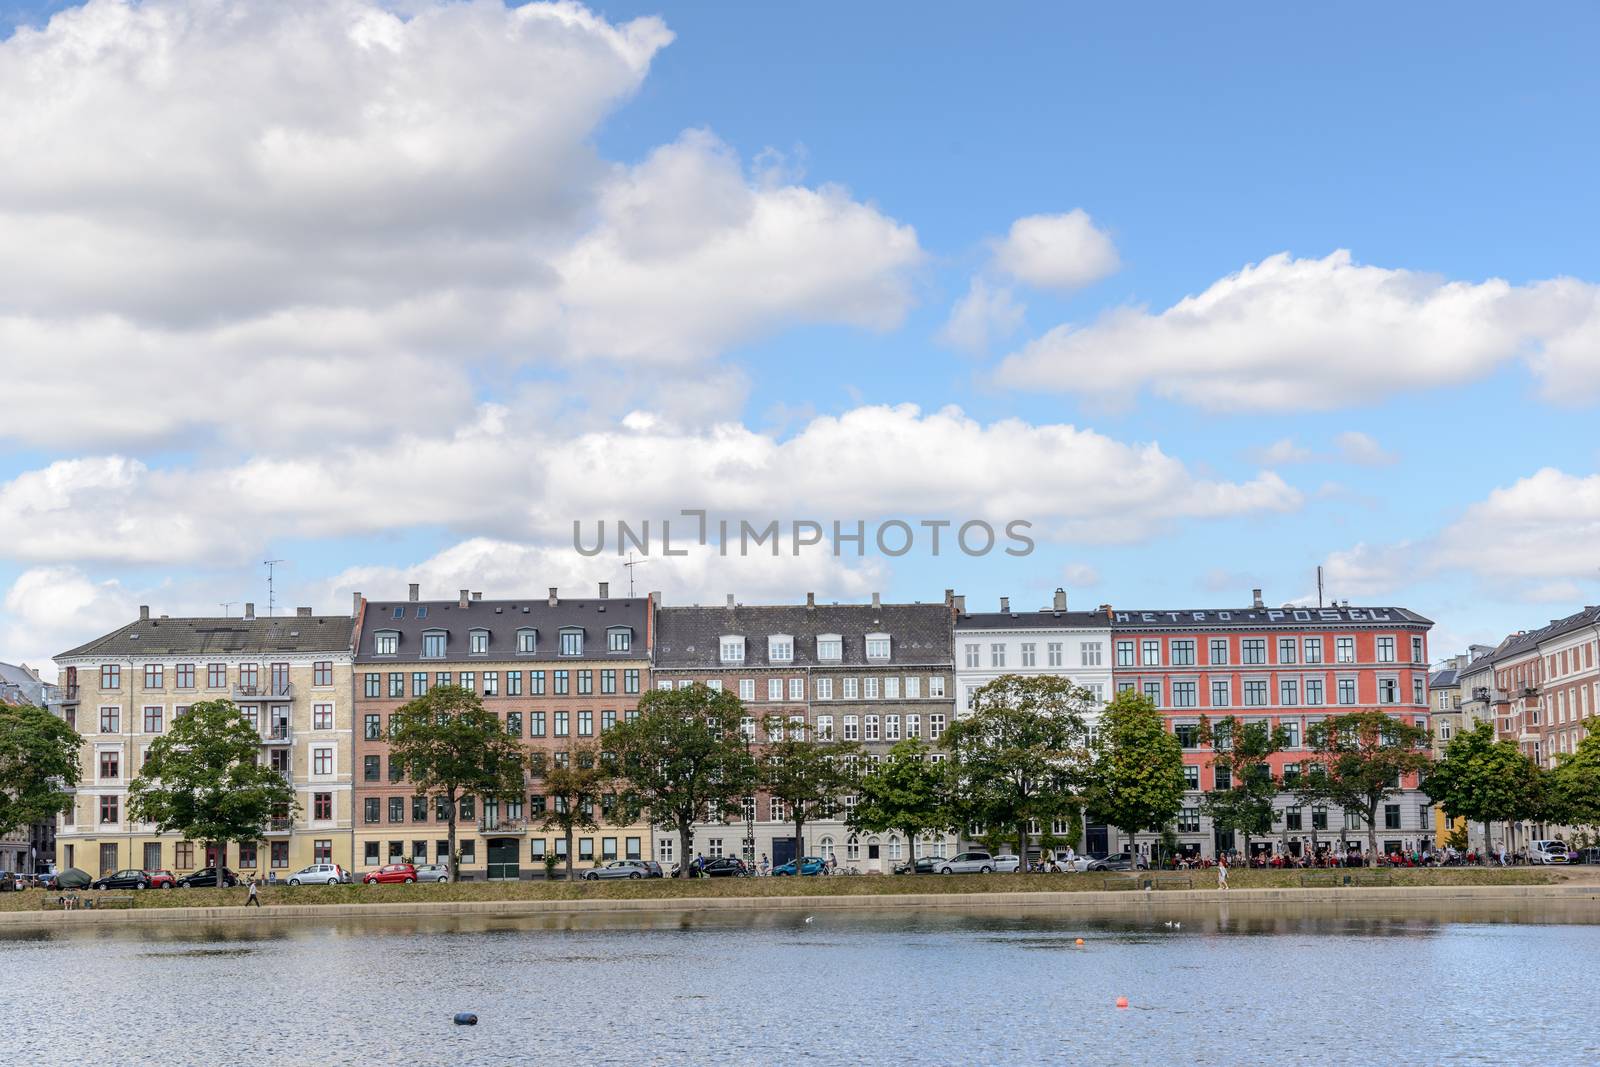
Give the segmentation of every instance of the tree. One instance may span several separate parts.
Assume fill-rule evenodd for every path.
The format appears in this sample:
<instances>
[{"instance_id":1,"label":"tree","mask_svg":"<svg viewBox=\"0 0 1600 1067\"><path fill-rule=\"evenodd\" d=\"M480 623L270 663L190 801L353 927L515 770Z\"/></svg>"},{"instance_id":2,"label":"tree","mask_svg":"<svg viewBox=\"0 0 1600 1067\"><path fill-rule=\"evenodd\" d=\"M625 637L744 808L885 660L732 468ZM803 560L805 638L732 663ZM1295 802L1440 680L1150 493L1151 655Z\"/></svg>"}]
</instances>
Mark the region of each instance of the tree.
<instances>
[{"instance_id":1,"label":"tree","mask_svg":"<svg viewBox=\"0 0 1600 1067\"><path fill-rule=\"evenodd\" d=\"M261 735L232 701L224 699L196 703L172 722L170 729L149 744L143 765L129 789L129 813L132 820L155 823L158 832L178 832L188 839L214 843L217 852L216 885L223 886L227 842L256 840L271 820L287 820L297 807L293 786L282 773L260 763Z\"/></svg>"},{"instance_id":2,"label":"tree","mask_svg":"<svg viewBox=\"0 0 1600 1067\"><path fill-rule=\"evenodd\" d=\"M77 785L80 777L81 736L62 719L36 706L0 704L0 836L36 823L52 819L72 801L67 789Z\"/></svg>"},{"instance_id":3,"label":"tree","mask_svg":"<svg viewBox=\"0 0 1600 1067\"><path fill-rule=\"evenodd\" d=\"M1123 831L1131 843L1140 831L1159 831L1173 819L1182 807L1185 788L1181 745L1177 737L1166 729L1163 717L1149 698L1132 689L1119 692L1102 712L1092 748L1094 762L1085 798L1087 808L1101 819Z\"/></svg>"},{"instance_id":4,"label":"tree","mask_svg":"<svg viewBox=\"0 0 1600 1067\"><path fill-rule=\"evenodd\" d=\"M546 771L543 777L543 787L551 799L551 806L546 812L540 824L541 830L561 832L566 842L566 876L568 881L574 880L573 857L574 833L580 831L594 832L600 828L596 815L612 777L609 768L601 758L598 747L591 744L577 744L567 755L565 760Z\"/></svg>"},{"instance_id":5,"label":"tree","mask_svg":"<svg viewBox=\"0 0 1600 1067\"><path fill-rule=\"evenodd\" d=\"M1019 856L1018 873L1026 872L1028 825L1035 820L1045 827L1058 819L1071 819L1080 811L1089 762L1086 712L1094 703L1093 693L1060 677L1005 675L975 691L971 717L957 720L940 740L948 751L955 813L963 821L976 822L998 833L1002 827L1013 832Z\"/></svg>"},{"instance_id":6,"label":"tree","mask_svg":"<svg viewBox=\"0 0 1600 1067\"><path fill-rule=\"evenodd\" d=\"M734 694L697 684L686 688L650 691L639 699L639 717L617 724L605 732L605 745L615 760L619 778L618 802L628 809L647 811L654 826L677 833L682 859L680 876L689 877L688 855L695 823L739 815L743 798L753 793L757 779L755 762L742 728L744 707Z\"/></svg>"},{"instance_id":7,"label":"tree","mask_svg":"<svg viewBox=\"0 0 1600 1067\"><path fill-rule=\"evenodd\" d=\"M1551 820L1568 826L1593 828L1600 827L1600 733L1589 730L1579 743L1575 752L1558 754L1556 766L1546 774L1546 812Z\"/></svg>"},{"instance_id":8,"label":"tree","mask_svg":"<svg viewBox=\"0 0 1600 1067\"><path fill-rule=\"evenodd\" d=\"M1358 810L1366 822L1368 847L1366 859L1369 866L1375 863L1377 854L1377 818L1379 807L1399 790L1403 776L1420 773L1430 762L1428 730L1377 710L1365 710L1336 715L1313 724L1306 733L1315 764L1324 768L1327 796L1346 810Z\"/></svg>"},{"instance_id":9,"label":"tree","mask_svg":"<svg viewBox=\"0 0 1600 1067\"><path fill-rule=\"evenodd\" d=\"M1424 793L1450 816L1459 816L1483 824L1486 851L1491 844L1490 821L1524 818L1537 802L1539 795L1539 771L1536 765L1510 741L1496 741L1494 725L1484 720L1471 730L1459 732L1446 746L1444 757L1433 765L1421 786Z\"/></svg>"},{"instance_id":10,"label":"tree","mask_svg":"<svg viewBox=\"0 0 1600 1067\"><path fill-rule=\"evenodd\" d=\"M1243 837L1243 851L1248 861L1251 837L1269 836L1274 816L1274 803L1279 787L1269 760L1287 745L1287 734L1282 727L1270 727L1260 722L1246 722L1229 715L1213 725L1203 716L1200 723L1200 740L1213 748L1211 763L1214 773L1226 773L1230 783L1227 788L1215 788L1203 798L1202 807L1217 829L1235 832Z\"/></svg>"},{"instance_id":11,"label":"tree","mask_svg":"<svg viewBox=\"0 0 1600 1067\"><path fill-rule=\"evenodd\" d=\"M946 776L939 764L929 759L926 748L920 740L908 739L896 743L882 761L857 780L858 801L846 820L852 831L875 833L897 832L905 835L910 845L911 869L915 870L917 837L951 826L946 793Z\"/></svg>"},{"instance_id":12,"label":"tree","mask_svg":"<svg viewBox=\"0 0 1600 1067\"><path fill-rule=\"evenodd\" d=\"M390 761L413 786L417 796L442 795L447 805L449 877L456 878L457 824L460 797L475 796L485 800L508 801L522 798L527 765L525 747L507 732L496 713L485 710L475 691L458 686L443 684L394 711L390 727Z\"/></svg>"},{"instance_id":13,"label":"tree","mask_svg":"<svg viewBox=\"0 0 1600 1067\"><path fill-rule=\"evenodd\" d=\"M855 764L861 751L858 743L816 738L813 726L799 717L787 721L780 715L768 715L763 724L768 739L758 765L760 786L774 799L782 801L794 829L796 875L802 872L804 853L803 829L806 822L834 818L842 808L844 795L853 790L857 779Z\"/></svg>"}]
</instances>

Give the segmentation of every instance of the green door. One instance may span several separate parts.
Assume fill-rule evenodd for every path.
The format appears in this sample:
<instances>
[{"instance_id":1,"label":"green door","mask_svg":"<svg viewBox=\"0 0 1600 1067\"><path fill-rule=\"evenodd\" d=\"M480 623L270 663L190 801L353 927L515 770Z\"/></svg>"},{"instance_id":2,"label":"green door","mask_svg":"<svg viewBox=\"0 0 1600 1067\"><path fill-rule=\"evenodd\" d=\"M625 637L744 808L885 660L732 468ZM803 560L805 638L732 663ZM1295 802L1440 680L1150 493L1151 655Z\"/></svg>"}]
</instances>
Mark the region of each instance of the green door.
<instances>
[{"instance_id":1,"label":"green door","mask_svg":"<svg viewBox=\"0 0 1600 1067\"><path fill-rule=\"evenodd\" d=\"M492 880L515 880L519 878L520 839L514 838L490 838L487 842L487 879Z\"/></svg>"}]
</instances>

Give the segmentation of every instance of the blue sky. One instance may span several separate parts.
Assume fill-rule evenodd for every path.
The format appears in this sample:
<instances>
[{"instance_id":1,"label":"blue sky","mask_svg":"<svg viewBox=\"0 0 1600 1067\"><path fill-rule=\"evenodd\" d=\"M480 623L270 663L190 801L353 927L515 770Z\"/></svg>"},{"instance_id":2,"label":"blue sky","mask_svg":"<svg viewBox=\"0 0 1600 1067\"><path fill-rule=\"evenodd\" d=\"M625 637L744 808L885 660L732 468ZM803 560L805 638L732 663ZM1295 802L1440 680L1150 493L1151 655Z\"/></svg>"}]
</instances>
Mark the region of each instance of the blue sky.
<instances>
[{"instance_id":1,"label":"blue sky","mask_svg":"<svg viewBox=\"0 0 1600 1067\"><path fill-rule=\"evenodd\" d=\"M1048 468L1050 450L980 457L1013 492L903 493L891 464L830 496L826 476L809 470L795 503L803 516L996 514L1020 498L1019 516L1062 531L1026 558L872 560L867 573L650 566L678 598L799 595L813 583L845 596L937 597L943 588L1030 604L1065 583L1078 603L1235 604L1262 585L1273 602L1310 593L1317 564L1329 564L1330 592L1354 600L1398 602L1438 621L1434 654L1542 622L1596 596L1596 567L1580 547L1600 529L1599 437L1591 429L1600 383L1600 144L1587 132L1600 101L1599 12L1583 5L1357 5L1316 11L1254 5L1230 12L1158 4L1136 16L1117 10L1021 5L980 16L970 6L606 4L593 8L603 27L657 15L673 35L629 75L591 64L550 82L474 72L471 39L439 31L396 64L439 63L433 83L407 88L447 115L488 99L527 118L523 134L584 165L612 169L497 186L493 164L433 172L397 191L379 171L391 138L367 130L331 174L377 202L419 201L347 242L330 226L280 248L282 226L241 198L197 209L195 228L272 250L217 270L251 294L250 270L338 274L338 285L276 304L247 307L232 322L323 304L394 323L397 305L384 302L398 264L415 265L429 287L454 288L481 265L450 275L473 209L428 183L484 183L483 213L523 221L545 180L580 207L543 217L494 261L536 247L541 260L569 274L596 223L626 250L647 239L604 206L670 182L647 169L663 146L685 145L685 130L717 140L687 153L731 160L754 202L837 186L839 201L871 216L871 235L848 230L836 217L741 237L735 254L762 276L797 280L785 298L711 277L677 250L615 263L637 286L686 286L684 318L709 324L682 339L660 315L639 320L642 354L507 328L477 336L447 315L403 335L385 333L331 382L357 382L395 344L471 394L433 408L395 398L395 426L350 433L350 419L329 410L287 420L280 434L241 431L237 420L178 415L159 433L105 431L106 413L68 415L75 428L14 431L0 460L13 516L32 530L0 566L14 659L116 624L115 613L145 599L196 612L223 601L264 600L260 559L285 556L284 598L342 608L355 584L379 596L410 576L450 596L455 575L502 593L621 577L613 561L573 560L559 533L561 516L658 516L673 501L788 517L744 483L721 485L691 460L660 459L675 480L642 498L618 472L605 491L566 502L545 479L528 506L501 483L505 513L445 499L421 473L386 522L345 523L335 505L281 502L317 482L315 461L347 448L354 469L405 464L393 435L409 431L458 437L476 405L502 405L512 426L540 437L528 465L646 410L675 429L663 452L704 451L710 426L735 424L777 446L873 405L958 406L978 427L1070 425L1131 450L1159 446L1161 483L1131 504L1119 486L1152 473L1113 465L1079 472L1041 496L1012 461ZM0 183L0 235L22 252L0 263L0 278L26 279L63 218L88 225L87 255L168 262L195 248L171 191L217 160L235 160L231 134L188 111L175 89L119 87L111 53L134 59L171 28L124 32L102 59L62 58L46 21L65 4L0 4L19 33L0 45L0 88L30 63L178 144L188 172L115 145L63 163L52 197L23 181ZM1503 278L1516 306L1375 313L1355 275L1311 271L1323 293L1351 281L1347 308L1304 308L1304 290L1274 275L1241 329L1272 366L1276 332L1294 358L1333 367L1270 404L1200 402L1230 355L1226 307L1195 328L1202 351L1180 376L1168 360L1194 335L1146 335L1087 329L1128 308L1158 319L1173 304L1281 252L1296 262L1348 250L1356 271L1405 272L1389 279L1410 295ZM87 348L72 326L114 314L146 342L118 362L140 364L148 377L194 378L183 361L260 360L176 319L207 318L227 324L234 294L196 291L188 307L137 308L54 269L0 308L30 328L6 356L13 378L45 378L66 350L76 375L119 357ZM998 247L1016 220L1082 211L1115 249L1117 268L1074 287L1034 284L1001 268ZM959 350L940 336L977 277L1022 312L982 351ZM277 104L291 93L266 69L228 86L252 102L240 121L259 146L264 130L320 123ZM10 139L7 150L49 160L60 145L93 140L94 122L71 109ZM564 292L553 330L629 332L631 306ZM201 25L174 38L173 63L192 66L192 86L222 71L232 32ZM184 511L219 486L261 483L260 463L282 464L271 502ZM1171 513L1190 482L1247 487L1269 474L1284 488L1263 506L1221 506L1210 489ZM39 536L38 525L125 524L121 536L171 545L169 552ZM999 367L1053 329L1089 330L1077 354L1047 353L1006 383ZM327 323L273 337L298 375L322 366ZM304 76L355 110L374 84L345 79L334 64ZM294 54L281 24L262 4L252 9L260 56ZM58 465L109 456L143 464L125 480ZM480 538L522 549L509 563L450 553ZM718 224L716 197L675 202L668 214ZM1062 385L1113 368L1134 383L1116 391ZM366 242L403 253L386 266L347 267ZM949 464L931 437L883 442ZM915 255L888 252L894 226L913 234ZM38 402L76 396L71 383L41 384ZM118 393L134 407L167 403L161 391ZM833 310L854 292L877 293L857 314ZM113 24L113 4L81 13L85 26ZM561 113L591 106L594 120L561 130ZM108 194L96 174L127 169L126 187ZM594 305L599 322L568 325L569 309ZM320 5L353 26L364 5ZM179 268L159 301L184 304ZM684 240L674 227L650 229L648 242ZM58 486L55 504L37 502L39 483ZM686 383L693 401L660 398Z\"/></svg>"}]
</instances>

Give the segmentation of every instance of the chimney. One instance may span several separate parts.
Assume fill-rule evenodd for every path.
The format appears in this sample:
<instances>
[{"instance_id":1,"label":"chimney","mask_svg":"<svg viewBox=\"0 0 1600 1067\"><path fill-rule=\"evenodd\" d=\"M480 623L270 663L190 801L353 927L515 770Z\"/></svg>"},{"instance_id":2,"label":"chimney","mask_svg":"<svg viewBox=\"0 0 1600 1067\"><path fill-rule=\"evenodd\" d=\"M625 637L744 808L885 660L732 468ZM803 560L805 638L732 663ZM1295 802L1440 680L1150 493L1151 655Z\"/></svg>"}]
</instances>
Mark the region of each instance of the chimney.
<instances>
[{"instance_id":1,"label":"chimney","mask_svg":"<svg viewBox=\"0 0 1600 1067\"><path fill-rule=\"evenodd\" d=\"M1099 607L1106 617L1108 622L1114 621L1112 620L1114 615L1111 603L1100 604Z\"/></svg>"},{"instance_id":2,"label":"chimney","mask_svg":"<svg viewBox=\"0 0 1600 1067\"><path fill-rule=\"evenodd\" d=\"M362 594L358 591L354 591L352 598L352 615L360 615L362 606Z\"/></svg>"},{"instance_id":3,"label":"chimney","mask_svg":"<svg viewBox=\"0 0 1600 1067\"><path fill-rule=\"evenodd\" d=\"M815 609L815 592L808 592L806 595L806 605L808 609Z\"/></svg>"},{"instance_id":4,"label":"chimney","mask_svg":"<svg viewBox=\"0 0 1600 1067\"><path fill-rule=\"evenodd\" d=\"M150 609L148 605L141 605L139 609L139 616L141 621L148 621L150 617Z\"/></svg>"},{"instance_id":5,"label":"chimney","mask_svg":"<svg viewBox=\"0 0 1600 1067\"><path fill-rule=\"evenodd\" d=\"M948 588L944 590L944 602L946 606L950 606L953 604L954 590Z\"/></svg>"},{"instance_id":6,"label":"chimney","mask_svg":"<svg viewBox=\"0 0 1600 1067\"><path fill-rule=\"evenodd\" d=\"M469 606L469 590L464 588L459 590L458 607L463 609Z\"/></svg>"},{"instance_id":7,"label":"chimney","mask_svg":"<svg viewBox=\"0 0 1600 1067\"><path fill-rule=\"evenodd\" d=\"M409 600L416 603L419 599L419 583L409 583Z\"/></svg>"},{"instance_id":8,"label":"chimney","mask_svg":"<svg viewBox=\"0 0 1600 1067\"><path fill-rule=\"evenodd\" d=\"M880 593L874 592L872 595L872 607L875 611L881 609L881 600Z\"/></svg>"},{"instance_id":9,"label":"chimney","mask_svg":"<svg viewBox=\"0 0 1600 1067\"><path fill-rule=\"evenodd\" d=\"M1063 612L1067 610L1067 594L1063 588L1059 587L1055 591L1053 599L1053 610Z\"/></svg>"},{"instance_id":10,"label":"chimney","mask_svg":"<svg viewBox=\"0 0 1600 1067\"><path fill-rule=\"evenodd\" d=\"M726 608L733 609L736 605L734 593L728 593L726 596Z\"/></svg>"},{"instance_id":11,"label":"chimney","mask_svg":"<svg viewBox=\"0 0 1600 1067\"><path fill-rule=\"evenodd\" d=\"M599 582L598 595L600 599L607 599L609 591L609 582Z\"/></svg>"},{"instance_id":12,"label":"chimney","mask_svg":"<svg viewBox=\"0 0 1600 1067\"><path fill-rule=\"evenodd\" d=\"M1259 587L1252 590L1253 603L1253 607L1257 609L1263 608L1264 604L1262 596L1262 591Z\"/></svg>"},{"instance_id":13,"label":"chimney","mask_svg":"<svg viewBox=\"0 0 1600 1067\"><path fill-rule=\"evenodd\" d=\"M312 608L308 606L300 606L296 608L296 617L312 617Z\"/></svg>"},{"instance_id":14,"label":"chimney","mask_svg":"<svg viewBox=\"0 0 1600 1067\"><path fill-rule=\"evenodd\" d=\"M548 587L548 606L552 607L556 607L558 603L558 587Z\"/></svg>"},{"instance_id":15,"label":"chimney","mask_svg":"<svg viewBox=\"0 0 1600 1067\"><path fill-rule=\"evenodd\" d=\"M964 595L952 594L951 600L954 611L957 615L965 614L965 599Z\"/></svg>"},{"instance_id":16,"label":"chimney","mask_svg":"<svg viewBox=\"0 0 1600 1067\"><path fill-rule=\"evenodd\" d=\"M1003 595L1000 599L1000 612L1004 614L1010 614L1010 608L1009 597Z\"/></svg>"},{"instance_id":17,"label":"chimney","mask_svg":"<svg viewBox=\"0 0 1600 1067\"><path fill-rule=\"evenodd\" d=\"M244 613L243 618L247 620L253 620L255 617L255 606L253 602L246 602L244 606Z\"/></svg>"},{"instance_id":18,"label":"chimney","mask_svg":"<svg viewBox=\"0 0 1600 1067\"><path fill-rule=\"evenodd\" d=\"M662 595L660 591L651 591L648 596L652 604L659 609L663 604Z\"/></svg>"},{"instance_id":19,"label":"chimney","mask_svg":"<svg viewBox=\"0 0 1600 1067\"><path fill-rule=\"evenodd\" d=\"M481 591L474 591L471 596L472 601L481 601L482 597Z\"/></svg>"}]
</instances>

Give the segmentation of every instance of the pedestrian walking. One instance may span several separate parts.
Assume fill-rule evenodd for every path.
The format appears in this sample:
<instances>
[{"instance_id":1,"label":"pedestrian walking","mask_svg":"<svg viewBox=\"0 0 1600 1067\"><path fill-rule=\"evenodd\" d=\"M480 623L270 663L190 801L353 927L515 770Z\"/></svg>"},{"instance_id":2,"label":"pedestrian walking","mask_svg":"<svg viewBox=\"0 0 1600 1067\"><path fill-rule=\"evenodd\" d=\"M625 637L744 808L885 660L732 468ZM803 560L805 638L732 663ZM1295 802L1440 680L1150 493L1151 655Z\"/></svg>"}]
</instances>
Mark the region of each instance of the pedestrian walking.
<instances>
[{"instance_id":1,"label":"pedestrian walking","mask_svg":"<svg viewBox=\"0 0 1600 1067\"><path fill-rule=\"evenodd\" d=\"M770 866L768 859L764 853L760 857L760 865L759 863L760 876L765 877L769 876Z\"/></svg>"},{"instance_id":2,"label":"pedestrian walking","mask_svg":"<svg viewBox=\"0 0 1600 1067\"><path fill-rule=\"evenodd\" d=\"M252 906L260 907L257 884L256 879L252 876L248 881L246 906Z\"/></svg>"},{"instance_id":3,"label":"pedestrian walking","mask_svg":"<svg viewBox=\"0 0 1600 1067\"><path fill-rule=\"evenodd\" d=\"M1228 890L1228 864L1225 856L1220 858L1217 866L1218 878L1218 889L1223 890Z\"/></svg>"}]
</instances>

